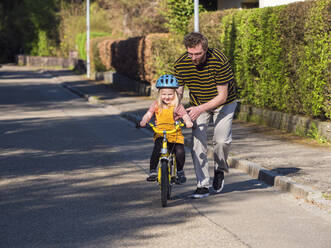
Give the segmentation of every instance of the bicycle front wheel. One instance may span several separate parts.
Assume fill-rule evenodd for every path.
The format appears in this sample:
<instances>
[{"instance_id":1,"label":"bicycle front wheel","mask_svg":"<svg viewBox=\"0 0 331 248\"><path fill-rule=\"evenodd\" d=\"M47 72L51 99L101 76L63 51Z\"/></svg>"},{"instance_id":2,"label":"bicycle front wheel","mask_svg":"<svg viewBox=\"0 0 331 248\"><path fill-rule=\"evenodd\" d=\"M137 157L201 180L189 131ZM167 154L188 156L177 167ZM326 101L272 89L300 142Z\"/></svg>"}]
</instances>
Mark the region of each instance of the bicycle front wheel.
<instances>
[{"instance_id":1,"label":"bicycle front wheel","mask_svg":"<svg viewBox=\"0 0 331 248\"><path fill-rule=\"evenodd\" d=\"M160 183L161 189L161 199L162 207L166 207L167 206L167 202L169 194L169 176L168 165L168 161L164 160L162 161L161 162L161 185Z\"/></svg>"}]
</instances>

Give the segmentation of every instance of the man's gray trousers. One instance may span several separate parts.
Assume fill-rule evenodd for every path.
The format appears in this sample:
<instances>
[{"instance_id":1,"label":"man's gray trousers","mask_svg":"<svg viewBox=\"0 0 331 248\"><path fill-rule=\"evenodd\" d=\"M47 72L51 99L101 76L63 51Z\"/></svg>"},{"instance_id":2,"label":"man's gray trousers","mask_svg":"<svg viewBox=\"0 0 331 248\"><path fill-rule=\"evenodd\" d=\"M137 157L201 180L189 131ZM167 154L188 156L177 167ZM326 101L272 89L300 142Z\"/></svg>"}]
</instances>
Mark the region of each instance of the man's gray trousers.
<instances>
[{"instance_id":1,"label":"man's gray trousers","mask_svg":"<svg viewBox=\"0 0 331 248\"><path fill-rule=\"evenodd\" d=\"M207 130L208 124L212 121L214 127L213 138L214 170L222 170L228 172L228 168L227 160L232 139L232 122L237 104L236 100L233 102L219 107L212 111L204 112L194 121L194 125L192 131L192 155L197 181L197 187L210 187L210 178L208 170L207 147Z\"/></svg>"}]
</instances>

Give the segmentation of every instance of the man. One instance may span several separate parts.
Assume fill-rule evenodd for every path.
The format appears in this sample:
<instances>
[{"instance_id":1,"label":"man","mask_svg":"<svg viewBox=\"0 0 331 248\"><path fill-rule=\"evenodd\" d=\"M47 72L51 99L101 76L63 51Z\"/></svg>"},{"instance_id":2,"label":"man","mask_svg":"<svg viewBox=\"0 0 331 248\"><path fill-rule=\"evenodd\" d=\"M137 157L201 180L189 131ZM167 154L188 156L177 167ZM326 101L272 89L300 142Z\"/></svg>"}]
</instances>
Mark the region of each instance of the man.
<instances>
[{"instance_id":1,"label":"man","mask_svg":"<svg viewBox=\"0 0 331 248\"><path fill-rule=\"evenodd\" d=\"M175 63L174 68L174 73L179 82L178 95L182 98L185 84L189 90L190 102L191 107L187 109L194 124L192 131L192 155L197 181L197 188L191 197L196 198L202 198L209 195L210 178L208 170L207 149L207 128L211 118L214 125L213 141L214 153L214 171L213 188L216 193L222 192L224 182L224 172L228 172L228 167L227 160L230 146L232 139L232 122L237 103L236 102L236 92L233 73L229 62L223 53L217 49L212 49L208 48L208 42L205 36L196 32L192 32L185 36L184 42L187 52L180 57Z\"/></svg>"}]
</instances>

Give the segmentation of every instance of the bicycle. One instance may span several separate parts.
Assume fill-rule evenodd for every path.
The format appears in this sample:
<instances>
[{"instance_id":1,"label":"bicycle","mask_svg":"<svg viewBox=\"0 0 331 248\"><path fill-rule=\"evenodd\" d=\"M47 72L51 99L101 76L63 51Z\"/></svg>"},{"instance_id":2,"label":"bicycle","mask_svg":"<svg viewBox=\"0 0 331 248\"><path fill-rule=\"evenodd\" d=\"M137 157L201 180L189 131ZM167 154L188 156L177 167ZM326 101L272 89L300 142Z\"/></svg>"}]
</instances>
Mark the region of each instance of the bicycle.
<instances>
[{"instance_id":1,"label":"bicycle","mask_svg":"<svg viewBox=\"0 0 331 248\"><path fill-rule=\"evenodd\" d=\"M177 182L177 173L176 158L174 153L168 151L168 145L167 134L171 134L176 132L185 125L181 122L176 120L174 129L169 131L164 130L160 130L155 126L151 123L147 123L152 129L155 133L163 135L162 147L160 153L161 153L159 161L158 172L157 180L160 187L161 195L161 201L162 207L167 207L167 202L171 197L171 193L173 184ZM137 123L137 129L141 126Z\"/></svg>"}]
</instances>

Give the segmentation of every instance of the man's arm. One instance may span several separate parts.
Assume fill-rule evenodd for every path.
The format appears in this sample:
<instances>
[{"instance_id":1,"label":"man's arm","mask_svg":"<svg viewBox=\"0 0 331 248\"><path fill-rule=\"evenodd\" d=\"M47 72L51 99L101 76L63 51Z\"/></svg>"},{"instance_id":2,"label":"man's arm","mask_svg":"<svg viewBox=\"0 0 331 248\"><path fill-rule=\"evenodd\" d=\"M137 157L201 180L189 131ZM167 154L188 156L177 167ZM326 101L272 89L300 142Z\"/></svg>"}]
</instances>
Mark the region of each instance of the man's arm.
<instances>
[{"instance_id":1,"label":"man's arm","mask_svg":"<svg viewBox=\"0 0 331 248\"><path fill-rule=\"evenodd\" d=\"M203 104L198 106L194 106L187 109L187 110L189 113L189 115L192 120L196 120L200 115L203 112L211 110L225 103L228 95L228 84L224 84L226 85L218 85L217 87L218 95L211 100Z\"/></svg>"},{"instance_id":2,"label":"man's arm","mask_svg":"<svg viewBox=\"0 0 331 248\"><path fill-rule=\"evenodd\" d=\"M201 109L202 107L202 112L210 110L215 108L225 103L228 95L228 84L224 84L226 85L221 85L217 86L218 95L211 100L204 104L200 105Z\"/></svg>"}]
</instances>

